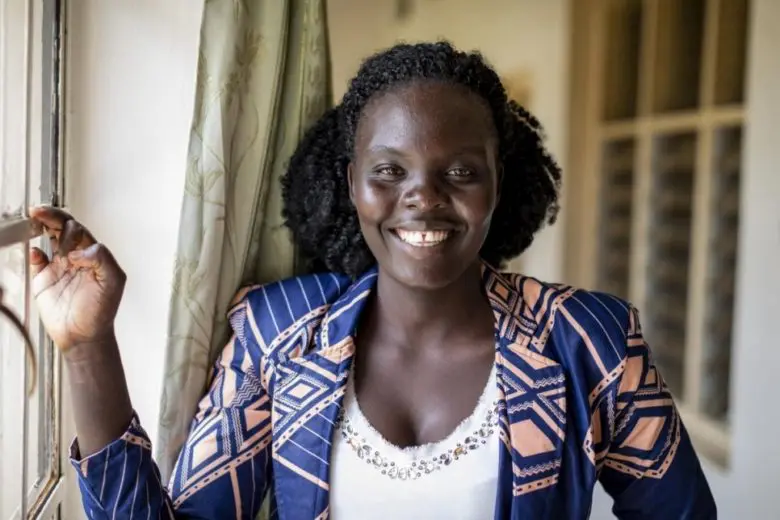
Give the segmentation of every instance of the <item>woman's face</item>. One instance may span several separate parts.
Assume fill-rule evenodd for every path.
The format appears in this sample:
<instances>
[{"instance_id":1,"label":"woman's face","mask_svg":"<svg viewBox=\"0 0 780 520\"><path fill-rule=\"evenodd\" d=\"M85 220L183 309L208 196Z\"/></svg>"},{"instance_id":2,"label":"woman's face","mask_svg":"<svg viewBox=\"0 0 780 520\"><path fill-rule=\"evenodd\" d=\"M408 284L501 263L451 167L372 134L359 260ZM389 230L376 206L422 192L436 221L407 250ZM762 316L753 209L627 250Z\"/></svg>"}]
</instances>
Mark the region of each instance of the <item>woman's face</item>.
<instances>
[{"instance_id":1,"label":"woman's face","mask_svg":"<svg viewBox=\"0 0 780 520\"><path fill-rule=\"evenodd\" d=\"M417 82L380 94L365 107L358 123L355 141L354 159L349 168L350 195L356 208L364 238L383 271L407 286L431 289L440 288L454 281L478 260L480 250L489 230L492 214L497 202L499 179L498 143L495 127L488 107L478 96L460 87L438 82Z\"/></svg>"}]
</instances>

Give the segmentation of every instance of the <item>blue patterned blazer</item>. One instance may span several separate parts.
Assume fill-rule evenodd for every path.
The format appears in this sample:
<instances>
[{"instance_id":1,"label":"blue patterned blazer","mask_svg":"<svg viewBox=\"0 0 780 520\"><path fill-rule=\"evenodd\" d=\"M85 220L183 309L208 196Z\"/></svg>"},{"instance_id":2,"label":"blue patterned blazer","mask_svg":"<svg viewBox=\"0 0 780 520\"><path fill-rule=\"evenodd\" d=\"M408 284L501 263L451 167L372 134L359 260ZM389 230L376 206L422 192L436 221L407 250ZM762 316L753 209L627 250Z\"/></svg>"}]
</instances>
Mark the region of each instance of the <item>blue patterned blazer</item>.
<instances>
[{"instance_id":1,"label":"blue patterned blazer","mask_svg":"<svg viewBox=\"0 0 780 520\"><path fill-rule=\"evenodd\" d=\"M642 336L636 309L614 297L541 282L521 275L503 274L483 265L484 288L494 311L501 450L495 520L585 519L589 515L594 487L598 481L615 500L614 512L620 519L716 519L716 507L691 442ZM235 333L216 364L209 392L202 400L168 487L163 486L151 455L151 444L136 417L124 435L101 451L80 461L76 442L71 450L85 509L90 519L124 518L229 519L254 518L270 489L272 519L305 520L329 518L329 475L330 445L355 350L353 338L358 320L378 277L373 269L356 281L332 274L309 275L246 289L228 315Z\"/></svg>"}]
</instances>

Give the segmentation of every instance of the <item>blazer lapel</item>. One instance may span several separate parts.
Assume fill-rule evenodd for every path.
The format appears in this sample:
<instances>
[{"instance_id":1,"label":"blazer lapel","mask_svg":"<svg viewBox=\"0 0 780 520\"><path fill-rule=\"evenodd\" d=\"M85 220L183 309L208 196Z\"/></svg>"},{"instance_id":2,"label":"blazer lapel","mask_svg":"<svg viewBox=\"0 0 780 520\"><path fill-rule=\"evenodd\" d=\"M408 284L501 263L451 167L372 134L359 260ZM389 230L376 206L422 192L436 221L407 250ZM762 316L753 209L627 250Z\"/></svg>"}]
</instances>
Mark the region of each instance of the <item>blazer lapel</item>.
<instances>
[{"instance_id":1,"label":"blazer lapel","mask_svg":"<svg viewBox=\"0 0 780 520\"><path fill-rule=\"evenodd\" d=\"M274 484L279 518L293 520L307 518L324 519L329 517L329 473L331 441L340 411L354 353L354 336L359 318L376 281L376 271L372 270L357 281L330 307L320 323L313 345L302 345L305 354L277 364L274 376L275 380L272 409Z\"/></svg>"},{"instance_id":2,"label":"blazer lapel","mask_svg":"<svg viewBox=\"0 0 780 520\"><path fill-rule=\"evenodd\" d=\"M538 323L551 303L546 299L541 284L531 279L515 276L505 277L484 263L483 278L485 290L494 312L495 324L497 377L501 402L499 406L501 443L500 475L495 519L545 518L553 506L554 492L559 477L566 427L566 379L561 365L543 354L548 328L545 324L539 331ZM286 360L278 360L274 373L272 413L274 483L279 519L294 520L305 518L326 519L329 515L329 475L331 441L341 408L355 350L354 337L359 318L376 283L375 268L362 277L329 308L320 324L312 345L300 345L305 354ZM301 341L309 343L307 334L301 333Z\"/></svg>"},{"instance_id":3,"label":"blazer lapel","mask_svg":"<svg viewBox=\"0 0 780 520\"><path fill-rule=\"evenodd\" d=\"M539 319L548 303L541 293L541 283L515 275L503 276L485 264L483 272L486 293L494 310L497 347L496 356L497 376L501 400L499 411L501 429L500 435L503 446L500 463L500 481L497 498L495 519L546 518L553 506L554 492L560 473L566 427L566 377L560 364L542 354L547 327L537 332Z\"/></svg>"}]
</instances>

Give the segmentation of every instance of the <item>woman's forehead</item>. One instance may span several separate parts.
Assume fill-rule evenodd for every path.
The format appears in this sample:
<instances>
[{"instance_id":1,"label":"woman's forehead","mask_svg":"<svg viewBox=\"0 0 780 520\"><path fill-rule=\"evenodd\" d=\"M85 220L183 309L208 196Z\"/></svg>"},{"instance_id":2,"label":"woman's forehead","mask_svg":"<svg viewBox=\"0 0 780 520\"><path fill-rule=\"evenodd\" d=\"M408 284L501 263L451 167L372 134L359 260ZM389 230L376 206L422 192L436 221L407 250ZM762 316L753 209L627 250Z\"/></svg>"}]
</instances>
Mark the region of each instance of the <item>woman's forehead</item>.
<instances>
[{"instance_id":1,"label":"woman's forehead","mask_svg":"<svg viewBox=\"0 0 780 520\"><path fill-rule=\"evenodd\" d=\"M491 113L486 103L477 95L460 86L437 82L411 84L382 93L368 103L360 117L356 138L356 146L366 148L379 146L398 147L409 141L437 141L461 146L480 145L495 138L496 132Z\"/></svg>"}]
</instances>

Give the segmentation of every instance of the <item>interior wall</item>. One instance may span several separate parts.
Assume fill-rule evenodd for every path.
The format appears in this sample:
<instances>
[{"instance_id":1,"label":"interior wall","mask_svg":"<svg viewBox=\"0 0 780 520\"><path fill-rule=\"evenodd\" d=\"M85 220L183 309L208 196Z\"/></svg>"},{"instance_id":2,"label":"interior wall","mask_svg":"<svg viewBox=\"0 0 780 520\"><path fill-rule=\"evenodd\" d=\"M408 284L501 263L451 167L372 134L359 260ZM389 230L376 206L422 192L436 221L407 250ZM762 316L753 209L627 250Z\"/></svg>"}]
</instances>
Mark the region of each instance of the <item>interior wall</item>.
<instances>
[{"instance_id":1,"label":"interior wall","mask_svg":"<svg viewBox=\"0 0 780 520\"><path fill-rule=\"evenodd\" d=\"M136 409L152 439L156 438L169 300L193 100L202 2L187 0L81 0L69 2L66 119L66 205L110 249L129 276L116 327L130 392ZM63 519L82 519L72 471L66 470L67 479ZM66 416L66 443L72 433L72 421Z\"/></svg>"},{"instance_id":2,"label":"interior wall","mask_svg":"<svg viewBox=\"0 0 780 520\"><path fill-rule=\"evenodd\" d=\"M567 174L565 155L567 145L569 54L569 0L492 0L488 2L475 2L471 0L415 0L406 19L399 20L396 15L396 1L328 0L328 16L333 68L333 88L335 99L341 99L349 80L356 72L363 58L400 40L412 42L445 38L462 50L479 50L501 75L512 81L518 78L529 87L528 107L542 122L549 138L548 146ZM563 217L558 223L542 230L529 250L509 267L548 281L563 281Z\"/></svg>"},{"instance_id":3,"label":"interior wall","mask_svg":"<svg viewBox=\"0 0 780 520\"><path fill-rule=\"evenodd\" d=\"M720 496L722 518L779 518L777 499L780 486L780 451L776 443L780 436L780 408L775 403L777 368L780 364L780 353L775 325L780 314L780 273L777 268L780 257L780 176L776 168L780 161L780 135L776 127L780 119L780 59L780 32L776 29L780 23L780 3L775 0L752 0L751 5L747 100L748 104L741 198L739 257L734 341L736 346L733 373L731 406L733 410L732 465L730 472L714 481Z\"/></svg>"}]
</instances>

